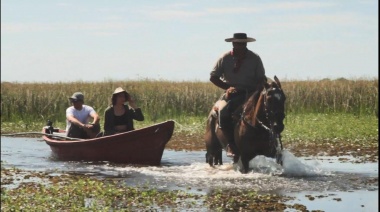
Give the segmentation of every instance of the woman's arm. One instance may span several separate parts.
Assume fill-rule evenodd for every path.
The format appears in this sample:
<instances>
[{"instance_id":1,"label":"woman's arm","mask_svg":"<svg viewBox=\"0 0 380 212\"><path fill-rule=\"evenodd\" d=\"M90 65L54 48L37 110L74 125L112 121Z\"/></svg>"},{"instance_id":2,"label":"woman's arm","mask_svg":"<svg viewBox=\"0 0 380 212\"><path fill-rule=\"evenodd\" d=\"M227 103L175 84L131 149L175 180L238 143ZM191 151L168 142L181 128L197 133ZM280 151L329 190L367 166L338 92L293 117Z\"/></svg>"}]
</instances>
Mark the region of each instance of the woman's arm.
<instances>
[{"instance_id":1,"label":"woman's arm","mask_svg":"<svg viewBox=\"0 0 380 212\"><path fill-rule=\"evenodd\" d=\"M137 105L136 105L134 100L130 95L128 101L129 108L127 107L126 106L126 110L130 110L129 113L132 114L132 119L139 121L143 121L144 119L144 117L142 113L141 108L137 107Z\"/></svg>"},{"instance_id":2,"label":"woman's arm","mask_svg":"<svg viewBox=\"0 0 380 212\"><path fill-rule=\"evenodd\" d=\"M136 108L134 109L129 109L131 110L130 113L132 114L132 118L135 120L140 121L144 121L144 117L142 112L141 109L142 108Z\"/></svg>"}]
</instances>

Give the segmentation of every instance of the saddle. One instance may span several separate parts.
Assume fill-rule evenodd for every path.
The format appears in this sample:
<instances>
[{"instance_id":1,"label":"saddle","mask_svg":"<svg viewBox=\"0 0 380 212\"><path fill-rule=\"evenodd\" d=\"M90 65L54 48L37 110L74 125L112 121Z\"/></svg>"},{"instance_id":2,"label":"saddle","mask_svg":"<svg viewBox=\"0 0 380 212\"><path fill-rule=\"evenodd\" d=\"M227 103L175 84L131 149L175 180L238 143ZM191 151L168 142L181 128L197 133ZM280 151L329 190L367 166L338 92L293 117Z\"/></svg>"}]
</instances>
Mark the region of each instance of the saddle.
<instances>
[{"instance_id":1,"label":"saddle","mask_svg":"<svg viewBox=\"0 0 380 212\"><path fill-rule=\"evenodd\" d=\"M230 126L227 128L231 128L232 131L233 127L238 120L239 120L242 109L242 107L240 106L233 112L228 112L228 114L226 114L230 117L222 117L222 120L220 120L221 118L221 110L226 109L224 110L229 110L226 107L228 103L226 100L222 99L220 99L213 105L211 113L211 116L216 119L219 124L222 122L225 125ZM230 123L225 123L226 121Z\"/></svg>"},{"instance_id":2,"label":"saddle","mask_svg":"<svg viewBox=\"0 0 380 212\"><path fill-rule=\"evenodd\" d=\"M227 101L223 99L222 100L218 100L213 106L212 109L211 114L214 118L219 119L218 116L219 118L219 111L227 105Z\"/></svg>"}]
</instances>

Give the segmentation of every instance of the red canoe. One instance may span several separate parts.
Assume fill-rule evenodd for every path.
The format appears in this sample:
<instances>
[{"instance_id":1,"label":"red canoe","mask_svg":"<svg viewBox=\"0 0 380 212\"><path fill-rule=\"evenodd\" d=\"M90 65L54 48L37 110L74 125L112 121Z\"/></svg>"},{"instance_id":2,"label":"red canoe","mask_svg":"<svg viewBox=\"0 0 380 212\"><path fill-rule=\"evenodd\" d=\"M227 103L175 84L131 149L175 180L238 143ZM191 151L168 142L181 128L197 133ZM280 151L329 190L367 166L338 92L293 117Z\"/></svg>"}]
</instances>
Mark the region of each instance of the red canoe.
<instances>
[{"instance_id":1,"label":"red canoe","mask_svg":"<svg viewBox=\"0 0 380 212\"><path fill-rule=\"evenodd\" d=\"M162 156L165 146L172 136L174 128L174 121L170 120L144 128L118 134L91 139L79 139L75 140L61 139L65 137L58 135L64 133L61 129L58 133L46 134L42 137L50 147L54 155L58 160L71 161L106 161L118 163L138 164L149 165L160 165ZM42 132L46 132L44 128Z\"/></svg>"}]
</instances>

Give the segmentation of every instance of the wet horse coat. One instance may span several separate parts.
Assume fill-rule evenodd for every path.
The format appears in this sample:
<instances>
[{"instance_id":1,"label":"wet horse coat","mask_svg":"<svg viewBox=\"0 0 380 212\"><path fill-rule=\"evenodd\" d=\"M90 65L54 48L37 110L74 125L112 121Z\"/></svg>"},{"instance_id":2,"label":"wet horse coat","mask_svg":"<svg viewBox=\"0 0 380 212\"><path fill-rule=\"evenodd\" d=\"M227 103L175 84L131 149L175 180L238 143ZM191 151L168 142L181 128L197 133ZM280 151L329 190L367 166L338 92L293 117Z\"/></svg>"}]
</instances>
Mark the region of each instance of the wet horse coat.
<instances>
[{"instance_id":1,"label":"wet horse coat","mask_svg":"<svg viewBox=\"0 0 380 212\"><path fill-rule=\"evenodd\" d=\"M243 105L243 110L240 117L235 126L233 134L236 146L235 152L234 163L239 162L240 169L245 174L248 170L248 165L249 161L258 155L263 155L267 157L277 158L277 163L282 163L281 158L281 154L282 146L280 133L284 130L283 120L285 116L284 110L285 96L278 78L274 76L275 81L265 85L262 91L251 95ZM208 120L205 137L206 147L207 151L206 156L206 161L210 166L222 164L222 148L225 149L228 143L228 133L218 128L217 117L217 113L214 109L210 112Z\"/></svg>"}]
</instances>

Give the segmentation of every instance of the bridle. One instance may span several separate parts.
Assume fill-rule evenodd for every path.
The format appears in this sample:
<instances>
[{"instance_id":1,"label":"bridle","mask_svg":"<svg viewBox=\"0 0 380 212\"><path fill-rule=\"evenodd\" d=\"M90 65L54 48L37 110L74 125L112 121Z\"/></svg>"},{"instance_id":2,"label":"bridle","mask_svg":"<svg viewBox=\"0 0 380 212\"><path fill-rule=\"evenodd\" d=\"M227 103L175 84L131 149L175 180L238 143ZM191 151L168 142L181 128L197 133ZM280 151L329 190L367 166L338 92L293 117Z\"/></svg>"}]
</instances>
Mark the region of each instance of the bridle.
<instances>
[{"instance_id":1,"label":"bridle","mask_svg":"<svg viewBox=\"0 0 380 212\"><path fill-rule=\"evenodd\" d=\"M273 131L273 127L274 123L273 119L270 118L270 114L274 112L270 110L269 111L268 100L268 92L272 90L270 89L276 90L274 89L279 89L281 97L278 98L283 98L283 94L282 89L278 87L274 88L270 88L268 89L264 87L263 92L262 90L261 95L263 95L263 100L265 116L265 119L269 121L269 126L268 126L256 116L255 118L256 120L260 125L262 127L266 130L270 132L271 131ZM246 113L247 106L245 106L241 114L241 118L240 119L252 127L257 127L253 125L249 121L247 121L245 117Z\"/></svg>"},{"instance_id":2,"label":"bridle","mask_svg":"<svg viewBox=\"0 0 380 212\"><path fill-rule=\"evenodd\" d=\"M265 115L265 119L269 122L269 125L267 125L261 120L257 117L257 113L255 117L254 117L257 123L264 129L268 132L270 137L270 141L278 142L277 143L277 149L276 151L278 152L282 150L281 134L276 132L274 129L274 122L275 122L273 117L276 115L273 111L269 109L268 100L268 93L272 90L270 89L274 90L279 89L278 93L279 92L281 96L277 98L284 98L284 94L282 90L279 86L275 86L277 87L272 87L268 89L264 87L263 90L260 95L263 95L263 102ZM248 125L254 128L258 127L254 125L251 122L246 120L246 110L247 104L243 109L242 113L241 114L241 118L240 118L243 123ZM256 106L258 103L260 102L256 102ZM274 97L277 93L273 95Z\"/></svg>"}]
</instances>

